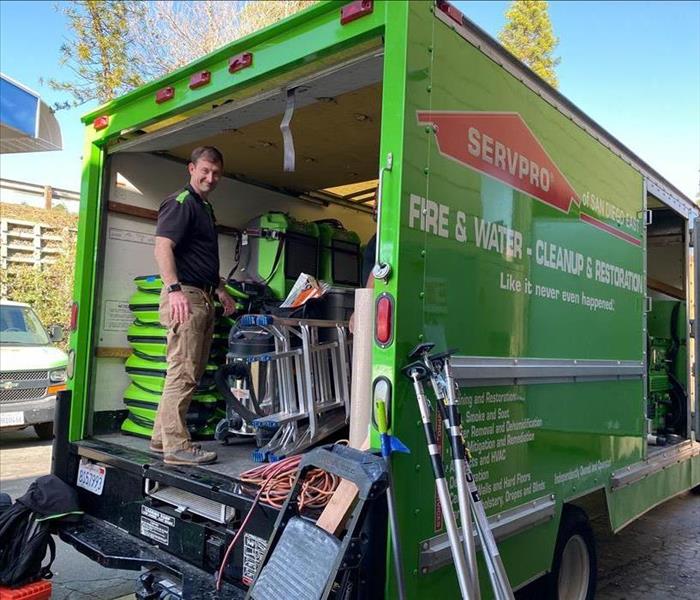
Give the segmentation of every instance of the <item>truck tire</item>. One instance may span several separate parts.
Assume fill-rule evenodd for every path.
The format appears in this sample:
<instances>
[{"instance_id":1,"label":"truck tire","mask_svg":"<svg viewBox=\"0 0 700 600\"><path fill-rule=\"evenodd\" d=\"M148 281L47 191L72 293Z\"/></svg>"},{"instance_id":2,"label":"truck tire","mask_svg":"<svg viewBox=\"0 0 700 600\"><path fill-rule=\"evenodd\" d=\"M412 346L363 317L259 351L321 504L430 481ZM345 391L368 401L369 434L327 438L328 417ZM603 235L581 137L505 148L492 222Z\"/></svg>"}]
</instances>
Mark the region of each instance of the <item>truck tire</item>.
<instances>
[{"instance_id":1,"label":"truck tire","mask_svg":"<svg viewBox=\"0 0 700 600\"><path fill-rule=\"evenodd\" d=\"M597 574L597 558L593 533L586 513L578 507L570 506L564 506L555 549L552 570L545 578L546 592L546 597L553 600L593 600L595 594Z\"/></svg>"},{"instance_id":2,"label":"truck tire","mask_svg":"<svg viewBox=\"0 0 700 600\"><path fill-rule=\"evenodd\" d=\"M49 422L45 423L38 423L33 425L36 435L42 440L49 440L53 439L54 435L53 430L53 422Z\"/></svg>"}]
</instances>

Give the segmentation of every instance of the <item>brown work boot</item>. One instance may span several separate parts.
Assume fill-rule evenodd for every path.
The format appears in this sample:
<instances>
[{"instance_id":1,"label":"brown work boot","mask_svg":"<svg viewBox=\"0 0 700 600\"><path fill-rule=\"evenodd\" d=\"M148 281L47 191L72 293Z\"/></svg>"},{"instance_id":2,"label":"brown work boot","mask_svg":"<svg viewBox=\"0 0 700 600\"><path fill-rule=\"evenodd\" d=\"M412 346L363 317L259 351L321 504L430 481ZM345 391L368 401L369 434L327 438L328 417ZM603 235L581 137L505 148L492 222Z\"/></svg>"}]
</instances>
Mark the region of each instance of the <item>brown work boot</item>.
<instances>
[{"instance_id":1,"label":"brown work boot","mask_svg":"<svg viewBox=\"0 0 700 600\"><path fill-rule=\"evenodd\" d=\"M161 441L151 440L149 446L149 450L153 452L161 454L165 452ZM201 448L201 444L197 443L191 443L191 447Z\"/></svg>"},{"instance_id":2,"label":"brown work boot","mask_svg":"<svg viewBox=\"0 0 700 600\"><path fill-rule=\"evenodd\" d=\"M217 460L217 453L210 451L204 451L197 445L192 444L189 447L164 453L164 463L172 465L205 465L213 463Z\"/></svg>"}]
</instances>

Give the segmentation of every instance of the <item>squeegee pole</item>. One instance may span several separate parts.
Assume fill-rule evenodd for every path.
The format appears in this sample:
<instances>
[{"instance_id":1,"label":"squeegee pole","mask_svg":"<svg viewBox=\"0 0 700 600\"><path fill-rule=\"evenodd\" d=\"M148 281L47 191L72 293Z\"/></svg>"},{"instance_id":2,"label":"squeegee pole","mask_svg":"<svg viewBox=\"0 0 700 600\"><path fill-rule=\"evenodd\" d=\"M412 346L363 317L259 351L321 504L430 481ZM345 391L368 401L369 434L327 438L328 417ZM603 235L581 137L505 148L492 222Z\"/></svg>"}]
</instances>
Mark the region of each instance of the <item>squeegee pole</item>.
<instances>
[{"instance_id":1,"label":"squeegee pole","mask_svg":"<svg viewBox=\"0 0 700 600\"><path fill-rule=\"evenodd\" d=\"M477 531L482 544L483 551L494 593L496 600L513 600L514 596L494 538L469 463L469 456L464 444L461 432L461 417L457 410L456 384L451 369L449 358L445 358L443 365L443 369L450 420L450 430L455 430L459 432L459 436L455 438L455 442L460 448L462 474L458 474L460 483L466 485Z\"/></svg>"},{"instance_id":2,"label":"squeegee pole","mask_svg":"<svg viewBox=\"0 0 700 600\"><path fill-rule=\"evenodd\" d=\"M443 423L451 444L453 464L455 471L460 519L460 523L462 530L462 542L464 547L465 557L473 587L472 591L475 599L480 600L480 591L476 558L476 544L474 539L469 492L466 485L465 457L464 446L461 439L461 429L459 425L459 414L456 407L445 402L446 394L444 383L427 360L426 362L431 370L431 380L440 412L443 419Z\"/></svg>"},{"instance_id":3,"label":"squeegee pole","mask_svg":"<svg viewBox=\"0 0 700 600\"><path fill-rule=\"evenodd\" d=\"M431 421L428 403L418 372L412 371L409 375L412 380L420 412L434 476L440 505L445 523L462 598L466 600L475 600L468 569L457 526L450 496L444 473L444 468L440 451L436 443L435 432Z\"/></svg>"}]
</instances>

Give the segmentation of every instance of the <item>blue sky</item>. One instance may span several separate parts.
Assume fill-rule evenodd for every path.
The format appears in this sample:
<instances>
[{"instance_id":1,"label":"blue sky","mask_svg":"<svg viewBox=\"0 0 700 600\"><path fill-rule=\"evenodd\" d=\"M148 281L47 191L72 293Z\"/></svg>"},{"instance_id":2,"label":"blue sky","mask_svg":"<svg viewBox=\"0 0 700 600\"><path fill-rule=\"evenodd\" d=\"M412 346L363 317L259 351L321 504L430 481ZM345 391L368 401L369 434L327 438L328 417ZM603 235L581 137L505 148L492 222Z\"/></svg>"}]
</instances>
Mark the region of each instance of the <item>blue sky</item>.
<instances>
[{"instance_id":1,"label":"blue sky","mask_svg":"<svg viewBox=\"0 0 700 600\"><path fill-rule=\"evenodd\" d=\"M561 40L556 54L562 59L558 69L561 92L690 197L697 195L700 164L700 1L633 2L551 1L550 11L555 33ZM70 78L70 71L59 64L59 50L64 38L69 35L65 18L54 9L55 2L1 0L0 5L0 71L38 92L49 105L66 98L40 84L40 78ZM64 151L18 155L1 155L0 174L3 178L27 181L78 190L83 133L79 119L89 106L58 112L63 135ZM509 1L454 1L466 15L494 37L506 21L504 15Z\"/></svg>"}]
</instances>

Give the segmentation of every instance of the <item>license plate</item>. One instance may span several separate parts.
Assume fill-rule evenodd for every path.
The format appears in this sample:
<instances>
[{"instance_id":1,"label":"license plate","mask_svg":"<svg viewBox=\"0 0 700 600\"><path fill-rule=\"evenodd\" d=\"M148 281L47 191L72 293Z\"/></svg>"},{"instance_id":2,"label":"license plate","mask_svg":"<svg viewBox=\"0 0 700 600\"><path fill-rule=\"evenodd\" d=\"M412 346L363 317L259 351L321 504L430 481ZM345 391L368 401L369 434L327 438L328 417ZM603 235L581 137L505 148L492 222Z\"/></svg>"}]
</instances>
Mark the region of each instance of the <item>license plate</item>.
<instances>
[{"instance_id":1,"label":"license plate","mask_svg":"<svg viewBox=\"0 0 700 600\"><path fill-rule=\"evenodd\" d=\"M20 411L18 412L0 412L0 426L5 426L24 425L24 413Z\"/></svg>"},{"instance_id":2,"label":"license plate","mask_svg":"<svg viewBox=\"0 0 700 600\"><path fill-rule=\"evenodd\" d=\"M77 481L77 486L87 490L97 495L101 495L103 490L106 473L106 469L103 467L86 461L82 459L79 466Z\"/></svg>"}]
</instances>

